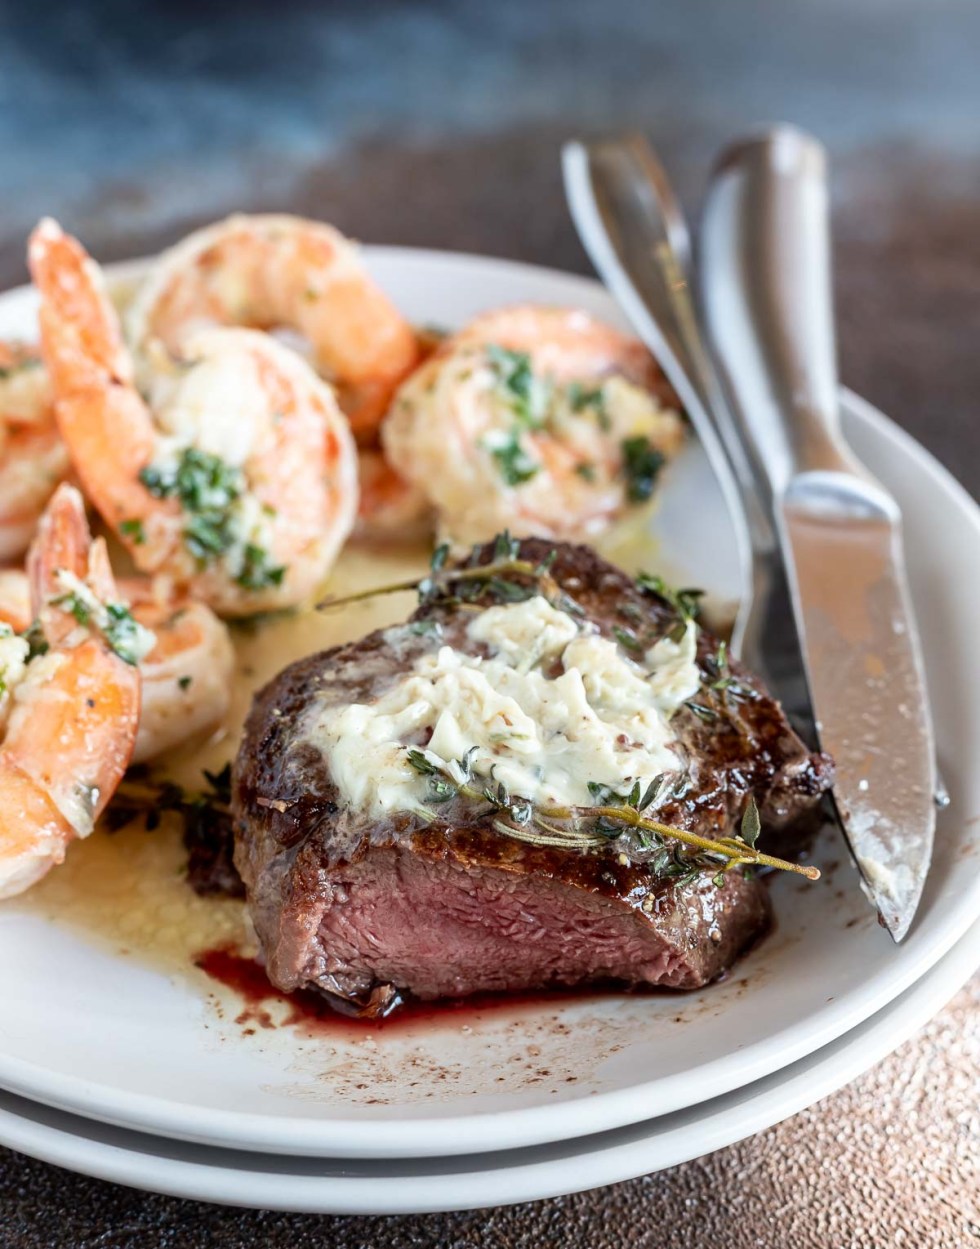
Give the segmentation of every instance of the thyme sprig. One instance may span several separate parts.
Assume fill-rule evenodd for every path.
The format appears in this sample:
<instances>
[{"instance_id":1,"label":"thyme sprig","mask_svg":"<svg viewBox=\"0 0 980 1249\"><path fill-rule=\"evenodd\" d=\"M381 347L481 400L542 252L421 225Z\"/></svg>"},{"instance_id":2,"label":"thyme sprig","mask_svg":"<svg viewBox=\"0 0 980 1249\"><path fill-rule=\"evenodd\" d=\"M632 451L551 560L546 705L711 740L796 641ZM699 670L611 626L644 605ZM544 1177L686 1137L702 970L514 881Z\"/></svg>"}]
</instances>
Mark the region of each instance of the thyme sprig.
<instances>
[{"instance_id":1,"label":"thyme sprig","mask_svg":"<svg viewBox=\"0 0 980 1249\"><path fill-rule=\"evenodd\" d=\"M486 589L503 602L519 602L541 593L556 606L573 614L581 614L581 608L561 590L550 572L558 552L552 551L538 563L520 558L520 542L505 531L496 537L493 558L489 563L468 567L446 566L450 547L442 543L433 553L428 574L339 596L328 596L316 604L317 610L328 610L351 603L400 592L417 591L421 605L470 601ZM530 585L514 581L514 577L526 578ZM472 586L470 590L460 590L460 586Z\"/></svg>"},{"instance_id":2,"label":"thyme sprig","mask_svg":"<svg viewBox=\"0 0 980 1249\"><path fill-rule=\"evenodd\" d=\"M759 815L753 798L749 798L738 837L713 839L651 819L643 813L659 794L666 779L659 776L644 789L637 780L625 797L595 782L588 786L598 803L594 806L562 805L537 807L526 798L510 795L500 781L481 782L473 773L474 748L448 765L417 748L407 748L408 764L427 779L427 799L439 806L457 797L487 804L503 818L494 818L493 827L500 833L534 845L587 849L601 846L626 833L632 833L639 850L657 855L679 842L699 852L698 858L679 861L687 868L697 870L717 869L723 863L725 872L744 865L776 868L817 880L821 874L815 867L792 863L758 851L754 846L759 833Z\"/></svg>"}]
</instances>

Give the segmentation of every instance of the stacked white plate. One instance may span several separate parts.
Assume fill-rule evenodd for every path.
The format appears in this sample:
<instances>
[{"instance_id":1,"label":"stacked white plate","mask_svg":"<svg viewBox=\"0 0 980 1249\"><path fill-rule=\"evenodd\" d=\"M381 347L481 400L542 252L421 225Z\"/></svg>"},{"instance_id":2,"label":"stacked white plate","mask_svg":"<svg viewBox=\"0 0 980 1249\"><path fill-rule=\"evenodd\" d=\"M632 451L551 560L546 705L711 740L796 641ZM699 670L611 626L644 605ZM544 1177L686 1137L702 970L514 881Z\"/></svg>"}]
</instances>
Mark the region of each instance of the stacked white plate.
<instances>
[{"instance_id":1,"label":"stacked white plate","mask_svg":"<svg viewBox=\"0 0 980 1249\"><path fill-rule=\"evenodd\" d=\"M921 447L856 396L843 395L845 430L857 452L898 499L904 512L911 579L924 641L942 767L953 801L940 818L934 861L918 917L906 943L897 948L875 921L842 845L826 835L817 847L824 878L816 886L783 876L772 884L777 930L722 983L694 994L588 997L468 1013L371 1033L243 1027L216 1014L196 986L79 940L76 932L36 912L27 897L0 910L0 1143L73 1169L153 1190L214 1201L306 1211L380 1213L440 1210L527 1200L600 1185L674 1165L765 1128L843 1085L909 1037L954 994L980 962L980 683L974 638L980 607L980 511L956 483ZM620 324L619 313L596 282L525 266L470 257L381 248L368 250L369 266L411 320L452 326L488 307L524 300L581 306ZM707 586L719 598L735 598L733 550L725 508L699 448L691 445L666 478L649 561L673 580ZM33 337L35 305L30 291L0 296L0 336Z\"/></svg>"}]
</instances>

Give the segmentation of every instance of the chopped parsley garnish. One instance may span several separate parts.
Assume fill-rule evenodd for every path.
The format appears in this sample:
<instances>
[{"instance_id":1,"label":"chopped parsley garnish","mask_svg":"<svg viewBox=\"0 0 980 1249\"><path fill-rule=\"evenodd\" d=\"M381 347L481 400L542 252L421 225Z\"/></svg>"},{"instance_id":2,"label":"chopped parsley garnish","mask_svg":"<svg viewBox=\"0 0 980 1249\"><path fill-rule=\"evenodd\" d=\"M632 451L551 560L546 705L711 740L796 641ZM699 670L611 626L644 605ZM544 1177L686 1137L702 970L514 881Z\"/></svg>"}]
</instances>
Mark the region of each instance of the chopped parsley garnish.
<instances>
[{"instance_id":1,"label":"chopped parsley garnish","mask_svg":"<svg viewBox=\"0 0 980 1249\"><path fill-rule=\"evenodd\" d=\"M124 538L128 538L136 545L143 545L145 542L145 534L143 521L139 518L131 518L120 521L119 528L119 532Z\"/></svg>"},{"instance_id":2,"label":"chopped parsley garnish","mask_svg":"<svg viewBox=\"0 0 980 1249\"><path fill-rule=\"evenodd\" d=\"M521 445L516 431L511 431L504 443L490 447L491 453L506 484L512 487L518 486L532 479L540 469L540 464L527 454Z\"/></svg>"},{"instance_id":3,"label":"chopped parsley garnish","mask_svg":"<svg viewBox=\"0 0 980 1249\"><path fill-rule=\"evenodd\" d=\"M246 589L255 590L281 585L286 572L286 566L270 564L267 552L254 544L245 544L242 569L235 578L235 583Z\"/></svg>"},{"instance_id":4,"label":"chopped parsley garnish","mask_svg":"<svg viewBox=\"0 0 980 1249\"><path fill-rule=\"evenodd\" d=\"M543 414L540 410L541 405L531 365L531 358L528 353L512 351L491 343L486 349L488 358L495 372L499 384L506 394L509 403L521 423L531 429L541 428Z\"/></svg>"},{"instance_id":5,"label":"chopped parsley garnish","mask_svg":"<svg viewBox=\"0 0 980 1249\"><path fill-rule=\"evenodd\" d=\"M576 465L574 470L578 476L587 482L594 482L596 479L596 469L593 463L586 461L582 461Z\"/></svg>"},{"instance_id":6,"label":"chopped parsley garnish","mask_svg":"<svg viewBox=\"0 0 980 1249\"><path fill-rule=\"evenodd\" d=\"M220 457L193 447L183 449L176 467L146 466L138 476L149 492L158 498L176 498L185 512L184 544L202 567L224 555L239 543L237 507L245 491L245 483L241 470L224 462ZM242 548L240 565L234 581L247 590L257 590L280 585L286 572L285 566L272 564L266 551L254 543L246 542Z\"/></svg>"},{"instance_id":7,"label":"chopped parsley garnish","mask_svg":"<svg viewBox=\"0 0 980 1249\"><path fill-rule=\"evenodd\" d=\"M39 620L35 619L22 635L29 645L28 662L47 653L49 649L49 644L45 637Z\"/></svg>"},{"instance_id":8,"label":"chopped parsley garnish","mask_svg":"<svg viewBox=\"0 0 980 1249\"><path fill-rule=\"evenodd\" d=\"M595 415L601 430L608 432L613 426L606 407L605 393L601 385L589 387L580 382L573 382L568 385L566 392L569 405L574 413L581 414L591 409Z\"/></svg>"},{"instance_id":9,"label":"chopped parsley garnish","mask_svg":"<svg viewBox=\"0 0 980 1249\"><path fill-rule=\"evenodd\" d=\"M647 438L640 436L624 439L621 444L623 459L623 471L627 481L627 493L630 501L636 503L644 502L651 497L658 476L665 462L663 454L652 445Z\"/></svg>"},{"instance_id":10,"label":"chopped parsley garnish","mask_svg":"<svg viewBox=\"0 0 980 1249\"><path fill-rule=\"evenodd\" d=\"M153 634L134 619L130 610L125 604L117 602L101 603L82 590L73 589L51 600L52 604L68 612L80 625L97 629L115 653L128 664L135 666L152 647L154 640ZM32 655L45 653L48 647L41 636L42 649L35 650L35 634L40 637L40 631L35 621L27 633Z\"/></svg>"},{"instance_id":11,"label":"chopped parsley garnish","mask_svg":"<svg viewBox=\"0 0 980 1249\"><path fill-rule=\"evenodd\" d=\"M178 678L177 682L178 686L182 691L186 691L192 683L193 679L191 675L185 675Z\"/></svg>"},{"instance_id":12,"label":"chopped parsley garnish","mask_svg":"<svg viewBox=\"0 0 980 1249\"><path fill-rule=\"evenodd\" d=\"M53 605L62 608L74 617L80 625L86 626L90 623L92 611L91 606L77 591L70 591L51 600Z\"/></svg>"},{"instance_id":13,"label":"chopped parsley garnish","mask_svg":"<svg viewBox=\"0 0 980 1249\"><path fill-rule=\"evenodd\" d=\"M117 655L127 663L135 666L146 652L148 631L135 620L127 606L121 603L108 603L105 608L106 614L106 621L102 627L102 632L106 640Z\"/></svg>"}]
</instances>

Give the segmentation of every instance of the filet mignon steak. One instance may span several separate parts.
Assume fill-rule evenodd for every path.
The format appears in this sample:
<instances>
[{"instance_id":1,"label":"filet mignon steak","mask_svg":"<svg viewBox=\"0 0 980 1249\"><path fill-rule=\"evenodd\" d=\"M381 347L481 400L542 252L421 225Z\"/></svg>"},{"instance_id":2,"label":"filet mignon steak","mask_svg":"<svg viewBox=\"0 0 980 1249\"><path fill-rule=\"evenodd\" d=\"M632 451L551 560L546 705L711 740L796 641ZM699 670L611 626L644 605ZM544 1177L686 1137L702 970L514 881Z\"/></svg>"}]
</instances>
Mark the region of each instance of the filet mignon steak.
<instances>
[{"instance_id":1,"label":"filet mignon steak","mask_svg":"<svg viewBox=\"0 0 980 1249\"><path fill-rule=\"evenodd\" d=\"M445 568L420 589L420 606L409 621L290 665L256 696L233 773L236 858L271 982L282 989L317 988L347 1013L384 1014L403 1000L598 982L691 989L715 979L768 926L768 891L753 870L723 872L675 841L639 846L623 828L593 820L584 843L569 840L555 810L621 801L631 791L656 792L647 812L659 822L714 838L734 835L751 797L761 813L764 836L812 810L832 779L830 759L809 753L758 680L727 659L717 640L689 620L691 602L629 577L586 548L532 539L477 548L465 562Z\"/></svg>"}]
</instances>

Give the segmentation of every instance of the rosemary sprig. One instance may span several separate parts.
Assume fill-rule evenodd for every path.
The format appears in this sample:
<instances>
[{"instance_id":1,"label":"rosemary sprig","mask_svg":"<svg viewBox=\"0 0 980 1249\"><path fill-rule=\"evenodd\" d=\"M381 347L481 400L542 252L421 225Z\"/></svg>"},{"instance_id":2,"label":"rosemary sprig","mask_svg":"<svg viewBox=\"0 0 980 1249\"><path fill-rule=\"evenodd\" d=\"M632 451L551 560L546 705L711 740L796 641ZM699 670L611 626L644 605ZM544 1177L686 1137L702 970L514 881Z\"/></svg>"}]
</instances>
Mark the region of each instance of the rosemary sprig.
<instances>
[{"instance_id":1,"label":"rosemary sprig","mask_svg":"<svg viewBox=\"0 0 980 1249\"><path fill-rule=\"evenodd\" d=\"M659 791L663 779L658 777L642 795L638 781L625 798L597 785L589 790L601 800L597 806L534 806L527 798L509 796L501 784L478 787L472 783L472 749L461 759L447 766L416 748L407 749L408 764L428 779L428 799L440 805L456 797L485 802L509 818L493 820L495 830L531 844L584 849L604 845L627 829L642 835L638 838L641 851L661 850L666 842L679 842L715 859L712 863L691 864L701 868L717 868L719 862L725 862L725 871L744 865L768 867L795 873L816 881L821 874L815 867L792 863L755 850L759 818L753 798L749 799L739 837L712 839L651 819L642 813ZM606 795L622 799L614 804ZM587 821L592 823L591 829L580 826Z\"/></svg>"}]
</instances>

